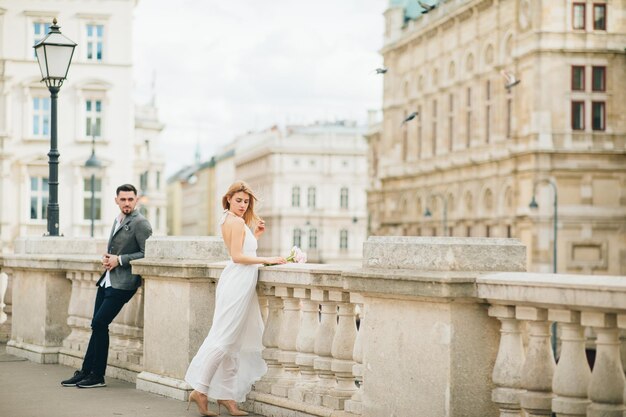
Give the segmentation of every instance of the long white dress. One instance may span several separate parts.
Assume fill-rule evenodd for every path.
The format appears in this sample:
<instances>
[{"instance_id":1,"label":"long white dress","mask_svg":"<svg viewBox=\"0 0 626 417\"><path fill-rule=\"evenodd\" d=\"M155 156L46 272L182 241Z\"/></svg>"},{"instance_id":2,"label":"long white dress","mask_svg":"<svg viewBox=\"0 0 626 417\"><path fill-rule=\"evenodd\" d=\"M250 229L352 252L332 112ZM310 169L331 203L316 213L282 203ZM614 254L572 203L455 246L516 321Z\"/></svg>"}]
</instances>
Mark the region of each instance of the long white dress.
<instances>
[{"instance_id":1,"label":"long white dress","mask_svg":"<svg viewBox=\"0 0 626 417\"><path fill-rule=\"evenodd\" d=\"M266 373L267 367L261 355L263 349L262 338L264 328L256 291L258 265L249 265L234 263L231 259L220 276L217 286L213 323L208 335L190 364L184 379L195 389L214 399L232 399L238 402L243 402L250 391L252 384ZM257 240L246 224L243 248L243 255L256 256ZM222 225L227 215L226 212L220 223Z\"/></svg>"}]
</instances>

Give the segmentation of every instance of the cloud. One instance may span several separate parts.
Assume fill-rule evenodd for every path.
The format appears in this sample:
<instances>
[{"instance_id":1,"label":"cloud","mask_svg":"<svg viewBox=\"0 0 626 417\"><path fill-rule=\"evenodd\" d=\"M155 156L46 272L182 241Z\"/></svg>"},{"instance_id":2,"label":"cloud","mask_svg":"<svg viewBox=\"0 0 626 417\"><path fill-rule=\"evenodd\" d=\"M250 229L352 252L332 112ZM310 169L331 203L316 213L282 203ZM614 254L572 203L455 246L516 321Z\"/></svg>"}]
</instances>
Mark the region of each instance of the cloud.
<instances>
[{"instance_id":1,"label":"cloud","mask_svg":"<svg viewBox=\"0 0 626 417\"><path fill-rule=\"evenodd\" d=\"M380 107L382 91L382 78L371 75L372 69L382 64L378 51L382 45L384 0L318 0L314 2L275 0L268 2L237 0L227 2L211 0L187 0L180 2L160 0L142 0L135 10L135 47L134 62L138 101L147 101L151 95L150 86L152 74L156 70L156 98L161 118L167 127L162 135L161 149L168 151L167 172L171 173L192 160L196 144L200 143L204 158L208 158L224 144L243 132L289 122L310 122L323 119L356 119L364 123L367 109Z\"/></svg>"}]
</instances>

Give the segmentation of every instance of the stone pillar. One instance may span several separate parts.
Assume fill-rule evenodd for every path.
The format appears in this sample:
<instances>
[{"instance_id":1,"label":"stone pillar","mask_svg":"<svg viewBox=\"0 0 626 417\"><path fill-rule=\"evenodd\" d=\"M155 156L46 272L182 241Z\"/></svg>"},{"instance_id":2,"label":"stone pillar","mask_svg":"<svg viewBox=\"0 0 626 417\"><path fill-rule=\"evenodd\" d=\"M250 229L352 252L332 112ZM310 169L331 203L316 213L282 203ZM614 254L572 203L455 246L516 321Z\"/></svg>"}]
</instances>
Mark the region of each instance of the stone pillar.
<instances>
[{"instance_id":1,"label":"stone pillar","mask_svg":"<svg viewBox=\"0 0 626 417\"><path fill-rule=\"evenodd\" d=\"M516 317L521 320L529 320L529 341L526 359L522 371L522 387L527 391L521 395L521 405L528 417L551 416L552 412L552 381L555 369L555 363L550 342L550 323L548 319L548 310L534 307L517 307L516 308Z\"/></svg>"},{"instance_id":2,"label":"stone pillar","mask_svg":"<svg viewBox=\"0 0 626 417\"><path fill-rule=\"evenodd\" d=\"M498 349L498 321L488 316L487 307L477 296L476 278L490 271L524 271L526 263L525 247L515 239L470 238L370 237L364 245L363 268L344 272L344 289L363 295L367 319L362 326L364 380L362 405L364 417L377 417L385 415L412 416L488 417L498 416L498 409L491 400L493 385L491 376ZM403 381L391 386L390 381Z\"/></svg>"},{"instance_id":3,"label":"stone pillar","mask_svg":"<svg viewBox=\"0 0 626 417\"><path fill-rule=\"evenodd\" d=\"M298 336L296 342L297 355L296 356L296 363L299 367L300 371L300 377L297 382L295 387L289 391L289 399L300 402L304 402L305 394L312 391L318 380L317 375L314 369L314 361L317 356L314 354L315 338L319 324L319 303L310 299L310 290L305 288L294 288L294 296L301 300L301 321Z\"/></svg>"},{"instance_id":4,"label":"stone pillar","mask_svg":"<svg viewBox=\"0 0 626 417\"><path fill-rule=\"evenodd\" d=\"M213 318L215 295L215 284L224 266L224 260L229 258L221 237L189 237L152 237L146 242L146 258L132 262L133 272L141 275L144 279L143 296L144 307L143 322L143 370L137 377L136 383L137 389L184 400L192 388L184 381L185 373L191 360L208 334Z\"/></svg>"},{"instance_id":5,"label":"stone pillar","mask_svg":"<svg viewBox=\"0 0 626 417\"><path fill-rule=\"evenodd\" d=\"M7 352L40 363L57 363L63 340L70 334L70 328L67 324L69 303L71 294L71 283L66 277L66 271L73 270L91 271L98 261L100 252L103 248L103 242L98 240L60 237L29 237L16 240L14 255L5 255L5 266L12 271L13 289L13 318L11 339L7 344Z\"/></svg>"},{"instance_id":6,"label":"stone pillar","mask_svg":"<svg viewBox=\"0 0 626 417\"><path fill-rule=\"evenodd\" d=\"M622 417L625 410L624 401L625 378L620 356L619 338L616 314L610 314L599 312L588 312L582 311L581 322L583 326L592 326L597 334L596 347L596 358L590 381L588 392L591 403L587 409L587 417Z\"/></svg>"},{"instance_id":7,"label":"stone pillar","mask_svg":"<svg viewBox=\"0 0 626 417\"><path fill-rule=\"evenodd\" d=\"M296 348L297 337L299 332L300 322L300 299L294 297L294 292L293 288L281 287L276 287L276 296L280 296L283 300L284 306L280 332L278 340L278 346L280 350L275 357L282 366L283 371L277 383L272 385L271 392L274 395L287 398L289 390L295 385L299 375L299 368L296 362L297 353Z\"/></svg>"},{"instance_id":8,"label":"stone pillar","mask_svg":"<svg viewBox=\"0 0 626 417\"><path fill-rule=\"evenodd\" d=\"M362 337L363 333L360 329L362 328L365 318L365 314L363 302L363 298L360 294L350 293L350 301L356 304L359 309L359 330L354 344L353 355L353 359L355 363L352 368L352 373L358 386L357 390L349 400L345 401L344 408L347 411L358 415L362 414L362 395L364 379L363 378L363 351L362 346L363 342Z\"/></svg>"},{"instance_id":9,"label":"stone pillar","mask_svg":"<svg viewBox=\"0 0 626 417\"><path fill-rule=\"evenodd\" d=\"M11 296L11 288L8 274L4 272L0 272L0 343L6 343L10 338L11 317L12 313Z\"/></svg>"},{"instance_id":10,"label":"stone pillar","mask_svg":"<svg viewBox=\"0 0 626 417\"><path fill-rule=\"evenodd\" d=\"M524 392L521 388L521 377L523 365L525 360L524 349L520 327L520 323L515 317L515 306L493 305L489 309L489 315L498 319L501 323L499 350L494 367L492 377L494 383L497 387L492 390L492 401L498 405L500 412L500 417L521 417L520 395Z\"/></svg>"},{"instance_id":11,"label":"stone pillar","mask_svg":"<svg viewBox=\"0 0 626 417\"><path fill-rule=\"evenodd\" d=\"M323 397L323 405L332 409L343 409L345 401L350 398L356 391L355 379L352 373L352 367L354 366L353 355L354 346L357 333L355 319L355 305L350 303L349 293L338 291L330 291L329 294L330 299L338 302L338 324L332 346L332 352L331 371L334 372L337 380L337 386L330 390L329 394Z\"/></svg>"},{"instance_id":12,"label":"stone pillar","mask_svg":"<svg viewBox=\"0 0 626 417\"><path fill-rule=\"evenodd\" d=\"M331 371L332 355L332 346L337 327L337 303L329 300L328 291L317 289L312 290L312 299L318 301L321 306L321 316L320 323L315 336L315 341L314 352L317 356L314 360L314 367L319 378L318 383L314 389L314 392L305 396L305 402L314 405L322 405L323 396L328 394L336 385L335 374Z\"/></svg>"},{"instance_id":13,"label":"stone pillar","mask_svg":"<svg viewBox=\"0 0 626 417\"><path fill-rule=\"evenodd\" d=\"M556 396L552 400L552 409L558 417L585 417L590 400L586 396L591 377L591 373L585 353L585 345L584 330L581 324L581 312L566 310L551 310L549 312L549 320L560 323L561 354L553 377L552 390Z\"/></svg>"},{"instance_id":14,"label":"stone pillar","mask_svg":"<svg viewBox=\"0 0 626 417\"><path fill-rule=\"evenodd\" d=\"M264 376L255 385L255 391L266 393L271 393L271 386L276 383L282 373L282 366L277 360L276 355L279 351L278 346L278 340L282 323L283 309L283 299L274 295L275 288L270 286L263 286L263 291L268 301L268 313L263 336L263 344L265 348L261 354L267 365L268 370Z\"/></svg>"}]
</instances>

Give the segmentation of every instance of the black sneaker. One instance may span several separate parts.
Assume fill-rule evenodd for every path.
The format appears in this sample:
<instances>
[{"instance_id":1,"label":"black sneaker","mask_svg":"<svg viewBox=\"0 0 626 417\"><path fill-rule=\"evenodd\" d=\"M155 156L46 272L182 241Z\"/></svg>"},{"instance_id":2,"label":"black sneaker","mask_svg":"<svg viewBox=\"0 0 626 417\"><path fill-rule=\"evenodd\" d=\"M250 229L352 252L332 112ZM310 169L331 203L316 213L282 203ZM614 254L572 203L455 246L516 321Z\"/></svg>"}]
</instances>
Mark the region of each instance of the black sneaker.
<instances>
[{"instance_id":1,"label":"black sneaker","mask_svg":"<svg viewBox=\"0 0 626 417\"><path fill-rule=\"evenodd\" d=\"M84 379L88 376L89 373L81 370L77 370L79 371L75 371L74 376L68 379L61 382L62 385L66 387L74 387L80 381Z\"/></svg>"},{"instance_id":2,"label":"black sneaker","mask_svg":"<svg viewBox=\"0 0 626 417\"><path fill-rule=\"evenodd\" d=\"M90 373L87 377L77 383L76 386L80 388L88 388L107 387L105 382L104 377L95 375L94 373Z\"/></svg>"}]
</instances>

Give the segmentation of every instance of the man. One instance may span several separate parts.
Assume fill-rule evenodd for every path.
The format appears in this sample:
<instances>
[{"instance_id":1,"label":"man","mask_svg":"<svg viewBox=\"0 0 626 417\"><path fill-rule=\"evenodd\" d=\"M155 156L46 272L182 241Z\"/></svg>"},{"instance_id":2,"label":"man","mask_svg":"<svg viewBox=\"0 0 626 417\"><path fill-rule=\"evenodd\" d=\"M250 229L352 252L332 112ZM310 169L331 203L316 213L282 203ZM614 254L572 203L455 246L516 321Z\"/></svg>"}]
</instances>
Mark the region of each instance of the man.
<instances>
[{"instance_id":1,"label":"man","mask_svg":"<svg viewBox=\"0 0 626 417\"><path fill-rule=\"evenodd\" d=\"M74 376L61 382L63 386L76 386L82 388L106 387L104 376L107 362L109 343L108 327L123 307L133 296L141 283L141 276L131 274L130 261L143 258L145 249L145 242L152 233L151 225L135 208L137 201L137 190L133 185L125 184L117 187L115 202L119 206L121 213L116 217L108 243L107 253L102 256L102 264L105 270L97 283L97 292L93 317L91 325L92 332L81 370L76 371Z\"/></svg>"}]
</instances>

